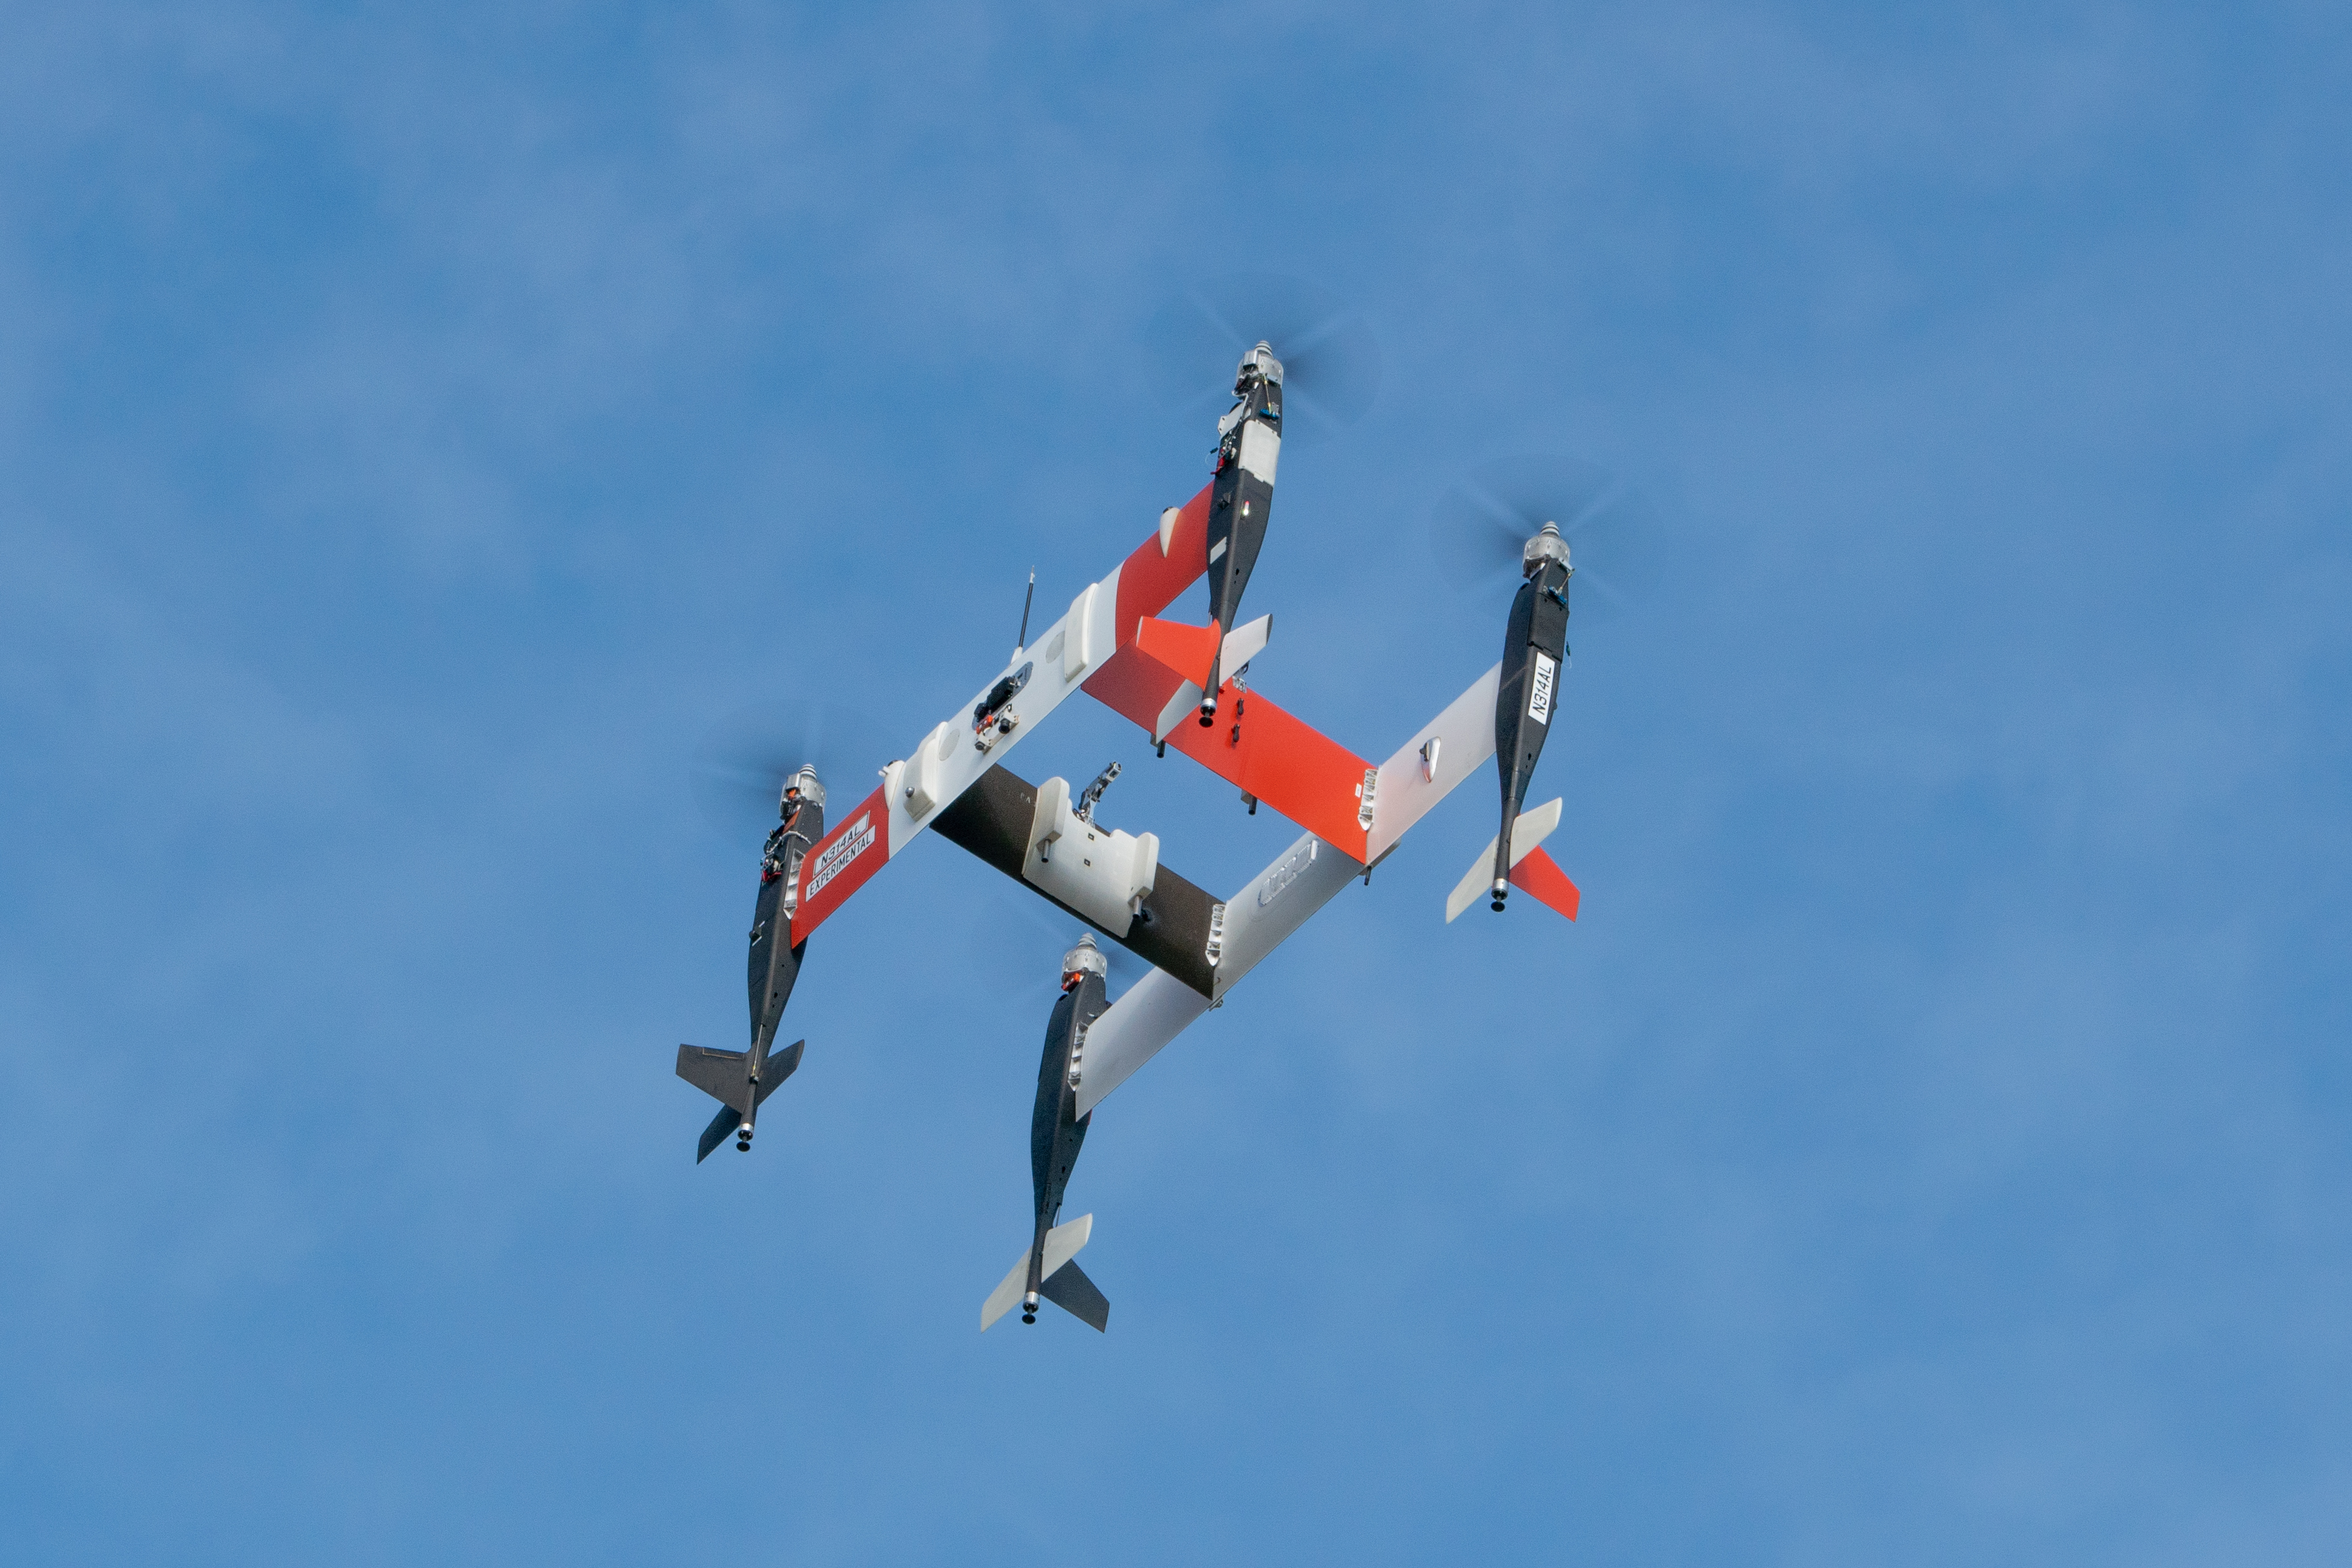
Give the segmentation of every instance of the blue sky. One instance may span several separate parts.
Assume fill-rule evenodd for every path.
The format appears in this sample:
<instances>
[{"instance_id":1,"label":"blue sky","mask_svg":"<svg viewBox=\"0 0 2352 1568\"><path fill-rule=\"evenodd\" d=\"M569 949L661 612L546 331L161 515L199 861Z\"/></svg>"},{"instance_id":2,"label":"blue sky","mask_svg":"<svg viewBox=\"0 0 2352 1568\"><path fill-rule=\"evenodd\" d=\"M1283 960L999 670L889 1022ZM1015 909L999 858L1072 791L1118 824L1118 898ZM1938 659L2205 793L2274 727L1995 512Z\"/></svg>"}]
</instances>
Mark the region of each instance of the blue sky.
<instances>
[{"instance_id":1,"label":"blue sky","mask_svg":"<svg viewBox=\"0 0 2352 1568\"><path fill-rule=\"evenodd\" d=\"M0 72L0 1495L5 1554L40 1563L2336 1563L2352 1549L2352 1200L2347 769L2352 26L2332 7L1125 6L298 8L234 4L13 12ZM1264 266L1352 299L1386 357L1379 405L1344 436L1291 451L1252 606L1277 616L1259 682L1357 750L1381 756L1495 658L1502 603L1433 582L1422 523L1444 489L1498 453L1571 453L1627 478L1673 548L1643 612L1581 636L1541 777L1584 916L1440 919L1444 894L1493 827L1474 786L1103 1108L1072 1189L1113 1328L972 1329L1028 1226L1027 1108L1056 936L950 845L919 843L820 935L788 1025L812 1043L751 1157L690 1161L708 1103L669 1075L677 1041L736 1045L757 838L715 831L688 787L695 749L749 705L811 694L860 709L899 751L1003 657L1026 570L1058 605L1203 481L1208 434L1145 374L1151 314L1189 283ZM1128 762L1104 820L1160 833L1166 864L1224 887L1268 860L1289 830L1077 704L1014 758L1031 778Z\"/></svg>"}]
</instances>

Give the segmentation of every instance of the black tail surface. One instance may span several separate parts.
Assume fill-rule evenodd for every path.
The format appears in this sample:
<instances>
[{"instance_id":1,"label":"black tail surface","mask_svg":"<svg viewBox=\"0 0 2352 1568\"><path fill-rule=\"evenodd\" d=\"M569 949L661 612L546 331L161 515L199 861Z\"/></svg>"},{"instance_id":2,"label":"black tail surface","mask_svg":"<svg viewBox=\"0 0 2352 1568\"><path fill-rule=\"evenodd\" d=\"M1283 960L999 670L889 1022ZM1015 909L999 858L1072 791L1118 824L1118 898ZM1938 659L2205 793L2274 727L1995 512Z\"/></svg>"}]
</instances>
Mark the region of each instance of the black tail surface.
<instances>
[{"instance_id":1,"label":"black tail surface","mask_svg":"<svg viewBox=\"0 0 2352 1568\"><path fill-rule=\"evenodd\" d=\"M725 1106L719 1111L702 1134L698 1145L697 1163L700 1163L732 1134L742 1121L742 1113L731 1106Z\"/></svg>"},{"instance_id":2,"label":"black tail surface","mask_svg":"<svg viewBox=\"0 0 2352 1568\"><path fill-rule=\"evenodd\" d=\"M1109 1305L1107 1299L1072 1259L1045 1279L1038 1290L1041 1295L1100 1332L1106 1332Z\"/></svg>"},{"instance_id":3,"label":"black tail surface","mask_svg":"<svg viewBox=\"0 0 2352 1568\"><path fill-rule=\"evenodd\" d=\"M801 1040L771 1056L761 1048L747 1053L680 1045L677 1065L677 1075L721 1102L723 1107L705 1130L698 1143L698 1164L749 1118L755 1117L759 1105L798 1068L806 1041Z\"/></svg>"}]
</instances>

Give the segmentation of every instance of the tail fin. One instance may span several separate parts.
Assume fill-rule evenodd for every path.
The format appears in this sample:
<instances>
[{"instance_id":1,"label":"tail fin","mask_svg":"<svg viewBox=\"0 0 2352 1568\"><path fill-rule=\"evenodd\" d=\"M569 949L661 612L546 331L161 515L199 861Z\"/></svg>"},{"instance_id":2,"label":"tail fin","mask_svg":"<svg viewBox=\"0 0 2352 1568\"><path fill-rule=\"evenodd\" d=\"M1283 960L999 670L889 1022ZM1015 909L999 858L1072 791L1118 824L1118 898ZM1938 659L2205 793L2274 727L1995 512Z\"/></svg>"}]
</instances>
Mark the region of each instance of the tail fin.
<instances>
[{"instance_id":1,"label":"tail fin","mask_svg":"<svg viewBox=\"0 0 2352 1568\"><path fill-rule=\"evenodd\" d=\"M698 1164L748 1118L756 1116L757 1108L799 1066L805 1042L802 1040L771 1057L762 1043L748 1053L680 1045L676 1070L678 1076L722 1103L722 1108L703 1133L698 1145Z\"/></svg>"},{"instance_id":2,"label":"tail fin","mask_svg":"<svg viewBox=\"0 0 2352 1568\"><path fill-rule=\"evenodd\" d=\"M1512 883L1524 887L1518 877L1528 860L1560 821L1562 800L1559 799L1519 814L1512 828ZM1447 899L1446 918L1450 924L1492 885L1498 841L1492 839ZM1557 908L1561 907L1548 882L1545 891L1537 891L1536 896ZM1564 884L1567 880L1547 858L1543 862ZM1561 911L1573 920L1573 898Z\"/></svg>"},{"instance_id":3,"label":"tail fin","mask_svg":"<svg viewBox=\"0 0 2352 1568\"><path fill-rule=\"evenodd\" d=\"M1039 1293L1101 1331L1107 1322L1108 1302L1072 1260L1091 1237L1091 1213L1047 1231L1039 1262L1043 1281ZM1031 1253L1025 1249L1010 1271L983 1304L980 1319L982 1333L1025 1297ZM1065 1274L1075 1278L1064 1282Z\"/></svg>"},{"instance_id":4,"label":"tail fin","mask_svg":"<svg viewBox=\"0 0 2352 1568\"><path fill-rule=\"evenodd\" d=\"M1040 1294L1100 1332L1106 1332L1109 1305L1107 1300L1073 1259L1046 1279L1041 1286Z\"/></svg>"},{"instance_id":5,"label":"tail fin","mask_svg":"<svg viewBox=\"0 0 2352 1568\"><path fill-rule=\"evenodd\" d=\"M1529 852L1514 866L1510 877L1511 884L1553 908L1573 922L1576 918L1580 902L1580 892L1560 868L1539 848Z\"/></svg>"},{"instance_id":6,"label":"tail fin","mask_svg":"<svg viewBox=\"0 0 2352 1568\"><path fill-rule=\"evenodd\" d=\"M701 1163L733 1133L742 1121L742 1113L728 1105L718 1113L700 1136L698 1145L697 1163Z\"/></svg>"}]
</instances>

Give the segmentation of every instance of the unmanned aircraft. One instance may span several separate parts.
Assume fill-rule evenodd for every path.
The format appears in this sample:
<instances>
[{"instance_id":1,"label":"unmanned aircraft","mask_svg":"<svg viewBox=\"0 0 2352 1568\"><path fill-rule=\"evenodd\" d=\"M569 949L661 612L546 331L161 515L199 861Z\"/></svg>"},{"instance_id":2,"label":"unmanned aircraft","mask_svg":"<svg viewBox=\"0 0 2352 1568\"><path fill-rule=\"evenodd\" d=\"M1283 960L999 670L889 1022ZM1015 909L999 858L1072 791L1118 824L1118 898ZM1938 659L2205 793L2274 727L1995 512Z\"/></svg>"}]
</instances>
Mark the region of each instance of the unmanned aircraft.
<instances>
[{"instance_id":1,"label":"unmanned aircraft","mask_svg":"<svg viewBox=\"0 0 2352 1568\"><path fill-rule=\"evenodd\" d=\"M1492 757L1500 783L1500 827L1446 902L1449 922L1483 893L1498 912L1514 887L1574 920L1580 892L1540 846L1560 821L1561 801L1525 806L1535 768L1558 713L1575 565L1560 525L1546 518L1520 542L1521 582L1505 617L1503 658L1377 765L1284 710L1246 675L1271 643L1272 616L1237 623L1243 596L1267 537L1281 440L1285 369L1269 340L1243 354L1218 434L1213 478L1186 503L1162 510L1156 529L1031 642L1027 611L1011 659L880 773L878 788L827 822L825 787L812 765L791 776L762 856L750 944L751 1045L741 1053L680 1046L677 1073L722 1103L698 1145L700 1160L730 1135L748 1152L761 1103L800 1065L804 1041L772 1050L811 935L927 828L938 832L1150 966L1115 1001L1091 933L1064 958L1064 989L1049 1025L1033 1124L1034 1232L1028 1249L982 1308L982 1329L1018 1303L1031 1322L1049 1300L1101 1330L1108 1304L1073 1260L1090 1235L1092 1216L1058 1225L1063 1192L1095 1107L1351 882L1363 881L1436 804ZM1301 836L1234 894L1221 899L1162 863L1159 836L1112 829L1094 820L1118 763L1076 793L1059 776L1032 785L1006 759L1070 695L1082 690L1138 725L1162 754L1171 747L1302 829ZM1207 619L1197 625L1160 618L1181 593L1208 577Z\"/></svg>"}]
</instances>

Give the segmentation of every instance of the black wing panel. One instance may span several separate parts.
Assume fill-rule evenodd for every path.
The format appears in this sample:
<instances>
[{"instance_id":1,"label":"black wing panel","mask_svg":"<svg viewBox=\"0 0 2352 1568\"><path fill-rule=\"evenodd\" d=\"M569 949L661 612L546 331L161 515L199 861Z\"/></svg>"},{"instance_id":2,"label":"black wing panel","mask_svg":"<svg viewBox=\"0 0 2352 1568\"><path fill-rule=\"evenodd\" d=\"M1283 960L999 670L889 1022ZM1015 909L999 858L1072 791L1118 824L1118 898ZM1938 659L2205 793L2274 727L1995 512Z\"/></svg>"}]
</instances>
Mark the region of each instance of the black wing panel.
<instances>
[{"instance_id":1,"label":"black wing panel","mask_svg":"<svg viewBox=\"0 0 2352 1568\"><path fill-rule=\"evenodd\" d=\"M931 821L932 830L1087 925L1101 931L1096 923L1028 881L1023 874L1037 802L1036 789L1002 766L995 766ZM1139 916L1125 934L1105 930L1104 935L1203 996L1213 996L1214 972L1205 956L1212 914L1216 899L1171 869L1162 862Z\"/></svg>"}]
</instances>

